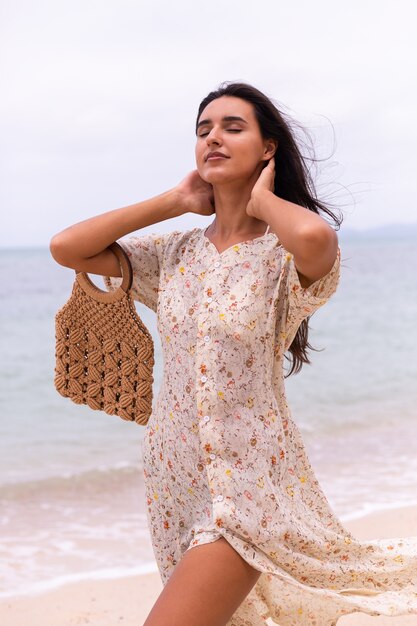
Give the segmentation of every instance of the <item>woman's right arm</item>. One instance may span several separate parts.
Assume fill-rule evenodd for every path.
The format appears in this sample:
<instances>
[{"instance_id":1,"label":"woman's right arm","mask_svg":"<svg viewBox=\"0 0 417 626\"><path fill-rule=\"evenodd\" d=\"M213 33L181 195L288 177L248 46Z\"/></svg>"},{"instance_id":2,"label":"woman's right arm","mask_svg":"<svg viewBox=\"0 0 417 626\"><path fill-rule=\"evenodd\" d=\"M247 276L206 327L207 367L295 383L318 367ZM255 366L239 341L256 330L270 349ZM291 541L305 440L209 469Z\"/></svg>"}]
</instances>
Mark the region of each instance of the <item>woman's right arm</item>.
<instances>
[{"instance_id":1,"label":"woman's right arm","mask_svg":"<svg viewBox=\"0 0 417 626\"><path fill-rule=\"evenodd\" d=\"M60 264L78 271L106 276L122 276L119 262L113 253L106 248L112 243L127 234L155 223L181 215L184 211L181 196L175 188L150 199L107 212L72 225L53 236L50 242L50 251L53 258Z\"/></svg>"},{"instance_id":2,"label":"woman's right arm","mask_svg":"<svg viewBox=\"0 0 417 626\"><path fill-rule=\"evenodd\" d=\"M53 236L50 242L50 251L53 258L61 265L83 272L106 276L122 277L119 262L111 251L107 249L109 245L127 234L153 224L190 212L202 215L210 215L214 213L213 187L201 179L197 170L193 170L174 188L150 199L107 212L72 225Z\"/></svg>"}]
</instances>

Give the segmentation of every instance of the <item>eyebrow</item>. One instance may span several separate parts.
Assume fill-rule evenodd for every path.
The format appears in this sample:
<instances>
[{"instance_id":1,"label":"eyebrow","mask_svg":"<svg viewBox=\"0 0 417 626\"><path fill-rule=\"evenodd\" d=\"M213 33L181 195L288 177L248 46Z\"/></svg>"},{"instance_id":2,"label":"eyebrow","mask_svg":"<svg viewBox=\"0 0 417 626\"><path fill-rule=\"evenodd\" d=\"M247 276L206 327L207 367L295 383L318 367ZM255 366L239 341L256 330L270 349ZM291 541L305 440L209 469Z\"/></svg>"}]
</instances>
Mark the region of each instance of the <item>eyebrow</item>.
<instances>
[{"instance_id":1,"label":"eyebrow","mask_svg":"<svg viewBox=\"0 0 417 626\"><path fill-rule=\"evenodd\" d=\"M238 116L224 116L221 120L226 122L237 121L242 122L246 124L247 124L246 120ZM200 127L200 126L212 123L212 120L208 119L204 119L206 120L201 120L197 125L197 131Z\"/></svg>"}]
</instances>

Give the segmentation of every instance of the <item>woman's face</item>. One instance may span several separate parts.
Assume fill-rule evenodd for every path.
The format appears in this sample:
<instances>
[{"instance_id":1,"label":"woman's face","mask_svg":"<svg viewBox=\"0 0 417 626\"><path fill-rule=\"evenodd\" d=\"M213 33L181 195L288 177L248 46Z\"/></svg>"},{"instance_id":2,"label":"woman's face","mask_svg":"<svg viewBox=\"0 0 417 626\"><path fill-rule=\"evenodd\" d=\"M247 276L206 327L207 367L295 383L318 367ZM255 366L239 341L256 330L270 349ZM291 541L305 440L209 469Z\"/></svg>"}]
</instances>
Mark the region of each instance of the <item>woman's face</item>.
<instances>
[{"instance_id":1,"label":"woman's face","mask_svg":"<svg viewBox=\"0 0 417 626\"><path fill-rule=\"evenodd\" d=\"M246 181L258 171L257 176L265 163L271 158L271 153L266 151L268 143L262 137L252 104L240 98L232 96L222 96L209 103L204 109L199 117L195 152L197 169L202 179L210 184L222 184L242 180ZM222 156L209 156L214 152L220 152Z\"/></svg>"}]
</instances>

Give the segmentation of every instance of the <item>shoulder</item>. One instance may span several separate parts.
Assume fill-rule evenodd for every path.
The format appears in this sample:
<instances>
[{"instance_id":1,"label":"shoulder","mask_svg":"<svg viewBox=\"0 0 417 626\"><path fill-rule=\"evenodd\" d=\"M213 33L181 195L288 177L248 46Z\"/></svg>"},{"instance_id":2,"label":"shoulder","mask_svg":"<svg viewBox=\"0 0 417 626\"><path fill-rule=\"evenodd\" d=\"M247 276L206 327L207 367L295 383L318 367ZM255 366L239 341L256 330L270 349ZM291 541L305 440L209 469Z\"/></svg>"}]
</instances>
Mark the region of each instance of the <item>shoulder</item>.
<instances>
[{"instance_id":1,"label":"shoulder","mask_svg":"<svg viewBox=\"0 0 417 626\"><path fill-rule=\"evenodd\" d=\"M270 234L274 235L277 241L276 240L276 245L280 248L282 248L282 245L276 232L271 229L268 232L268 234Z\"/></svg>"},{"instance_id":2,"label":"shoulder","mask_svg":"<svg viewBox=\"0 0 417 626\"><path fill-rule=\"evenodd\" d=\"M138 246L148 245L149 246L153 245L159 248L165 248L168 246L173 245L186 240L198 229L181 230L177 230L162 232L151 231L151 232L135 234L121 240L124 243L129 242Z\"/></svg>"},{"instance_id":3,"label":"shoulder","mask_svg":"<svg viewBox=\"0 0 417 626\"><path fill-rule=\"evenodd\" d=\"M177 249L187 244L199 235L198 234L199 228L191 228L193 229L180 230L178 229L170 232L163 236L166 247L172 249Z\"/></svg>"},{"instance_id":4,"label":"shoulder","mask_svg":"<svg viewBox=\"0 0 417 626\"><path fill-rule=\"evenodd\" d=\"M197 239L199 228L191 228L193 229L180 230L178 229L156 236L155 243L159 256L165 260L171 258L173 262L187 250L192 242Z\"/></svg>"}]
</instances>

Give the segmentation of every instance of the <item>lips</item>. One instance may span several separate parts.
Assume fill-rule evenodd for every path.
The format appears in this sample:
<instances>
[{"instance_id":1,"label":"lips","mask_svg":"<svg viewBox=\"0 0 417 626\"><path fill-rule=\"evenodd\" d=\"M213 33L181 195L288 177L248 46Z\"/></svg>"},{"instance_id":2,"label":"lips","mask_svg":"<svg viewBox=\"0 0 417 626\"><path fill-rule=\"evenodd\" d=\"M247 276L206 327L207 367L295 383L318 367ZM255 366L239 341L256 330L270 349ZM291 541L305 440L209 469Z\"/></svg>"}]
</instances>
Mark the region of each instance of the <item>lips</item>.
<instances>
[{"instance_id":1,"label":"lips","mask_svg":"<svg viewBox=\"0 0 417 626\"><path fill-rule=\"evenodd\" d=\"M224 158L229 158L224 154L220 152L216 151L208 154L206 158L206 161L213 159Z\"/></svg>"}]
</instances>

